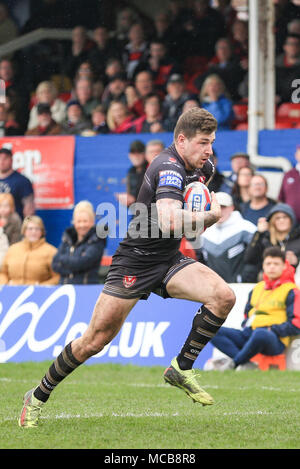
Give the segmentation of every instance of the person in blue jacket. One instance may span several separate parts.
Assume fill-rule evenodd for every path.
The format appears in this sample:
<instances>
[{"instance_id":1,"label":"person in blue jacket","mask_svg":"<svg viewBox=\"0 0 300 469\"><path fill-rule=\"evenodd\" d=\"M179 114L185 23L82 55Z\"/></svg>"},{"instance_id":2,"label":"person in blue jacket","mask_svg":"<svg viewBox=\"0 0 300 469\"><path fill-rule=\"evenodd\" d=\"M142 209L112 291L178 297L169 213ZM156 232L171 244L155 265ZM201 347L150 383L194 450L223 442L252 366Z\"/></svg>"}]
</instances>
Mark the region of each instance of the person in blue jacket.
<instances>
[{"instance_id":1,"label":"person in blue jacket","mask_svg":"<svg viewBox=\"0 0 300 469\"><path fill-rule=\"evenodd\" d=\"M204 82L201 89L199 96L200 106L210 112L214 116L218 123L218 130L230 130L234 115L233 111L233 107L231 99L227 97L228 95L226 88L222 79L216 74L212 74L207 77Z\"/></svg>"},{"instance_id":2,"label":"person in blue jacket","mask_svg":"<svg viewBox=\"0 0 300 469\"><path fill-rule=\"evenodd\" d=\"M95 213L92 204L87 201L81 201L75 206L73 214L73 225L65 230L57 254L53 257L52 269L60 274L60 284L95 284L99 283L99 270L101 260L105 246L105 239L102 239L97 236L95 222Z\"/></svg>"}]
</instances>

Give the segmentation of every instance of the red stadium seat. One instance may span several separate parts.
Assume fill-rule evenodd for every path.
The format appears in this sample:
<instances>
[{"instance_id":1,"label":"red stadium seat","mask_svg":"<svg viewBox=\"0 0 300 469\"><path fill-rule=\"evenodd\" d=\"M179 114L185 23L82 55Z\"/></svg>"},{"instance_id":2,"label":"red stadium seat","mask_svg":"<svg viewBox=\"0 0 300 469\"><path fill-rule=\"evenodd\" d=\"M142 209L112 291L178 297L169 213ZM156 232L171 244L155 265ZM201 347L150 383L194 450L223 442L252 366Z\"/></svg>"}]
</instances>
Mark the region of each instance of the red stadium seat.
<instances>
[{"instance_id":1,"label":"red stadium seat","mask_svg":"<svg viewBox=\"0 0 300 469\"><path fill-rule=\"evenodd\" d=\"M237 121L240 123L242 123L247 122L248 118L248 104L244 103L240 104L235 104L233 105L233 109L236 121Z\"/></svg>"},{"instance_id":2,"label":"red stadium seat","mask_svg":"<svg viewBox=\"0 0 300 469\"><path fill-rule=\"evenodd\" d=\"M265 371L273 368L281 370L285 370L286 368L286 358L285 354L282 354L273 356L269 356L261 354L258 354L253 357L252 356L251 362L252 361L258 364L259 369Z\"/></svg>"},{"instance_id":3,"label":"red stadium seat","mask_svg":"<svg viewBox=\"0 0 300 469\"><path fill-rule=\"evenodd\" d=\"M278 129L289 129L294 127L290 119L283 119L275 122L275 128Z\"/></svg>"},{"instance_id":4,"label":"red stadium seat","mask_svg":"<svg viewBox=\"0 0 300 469\"><path fill-rule=\"evenodd\" d=\"M278 108L276 114L276 122L280 123L282 122L287 123L289 120L289 128L292 128L298 125L300 120L300 104L294 103L282 103Z\"/></svg>"},{"instance_id":5,"label":"red stadium seat","mask_svg":"<svg viewBox=\"0 0 300 469\"><path fill-rule=\"evenodd\" d=\"M248 130L248 123L246 122L242 123L240 123L236 125L235 130Z\"/></svg>"}]
</instances>

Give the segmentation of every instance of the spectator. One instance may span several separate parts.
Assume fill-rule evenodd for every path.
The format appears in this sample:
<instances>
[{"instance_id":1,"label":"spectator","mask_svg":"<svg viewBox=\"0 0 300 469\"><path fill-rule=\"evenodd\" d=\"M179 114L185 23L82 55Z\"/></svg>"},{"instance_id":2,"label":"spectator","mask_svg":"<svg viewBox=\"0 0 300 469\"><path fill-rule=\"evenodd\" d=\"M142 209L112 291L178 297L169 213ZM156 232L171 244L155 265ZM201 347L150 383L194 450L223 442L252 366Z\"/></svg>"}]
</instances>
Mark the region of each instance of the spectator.
<instances>
[{"instance_id":1,"label":"spectator","mask_svg":"<svg viewBox=\"0 0 300 469\"><path fill-rule=\"evenodd\" d=\"M182 112L183 107L186 101L190 99L191 95L186 91L185 86L184 80L182 76L178 74L172 74L167 83L167 94L163 102L162 108L163 114L163 119L165 122L165 127L167 131L173 131L176 123L178 119Z\"/></svg>"},{"instance_id":2,"label":"spectator","mask_svg":"<svg viewBox=\"0 0 300 469\"><path fill-rule=\"evenodd\" d=\"M135 69L135 74L139 71L146 70L150 71L152 74L155 88L163 93L165 93L166 84L171 74L179 73L179 68L174 59L171 58L168 54L167 48L164 42L157 39L153 39L150 44L149 57L148 55L147 60L140 62Z\"/></svg>"},{"instance_id":3,"label":"spectator","mask_svg":"<svg viewBox=\"0 0 300 469\"><path fill-rule=\"evenodd\" d=\"M90 61L88 60L81 62L81 63L76 71L74 82L76 83L79 79L84 78L82 79L87 79L93 82L95 81L95 72L93 67Z\"/></svg>"},{"instance_id":4,"label":"spectator","mask_svg":"<svg viewBox=\"0 0 300 469\"><path fill-rule=\"evenodd\" d=\"M276 93L278 102L290 102L293 88L292 89L292 84L295 79L299 78L300 72L300 38L298 35L290 34L286 37L283 48L284 52L279 56L277 58L275 63L276 67Z\"/></svg>"},{"instance_id":5,"label":"spectator","mask_svg":"<svg viewBox=\"0 0 300 469\"><path fill-rule=\"evenodd\" d=\"M147 96L144 101L144 106L145 116L137 119L134 124L135 131L138 133L153 133L164 132L164 124L162 118L161 108L161 104L159 96L153 93Z\"/></svg>"},{"instance_id":6,"label":"spectator","mask_svg":"<svg viewBox=\"0 0 300 469\"><path fill-rule=\"evenodd\" d=\"M72 29L72 44L67 56L65 63L65 72L68 77L72 80L74 80L75 74L79 67L82 62L87 60L90 52L93 47L95 47L95 43L89 38L86 28L83 26L77 26Z\"/></svg>"},{"instance_id":7,"label":"spectator","mask_svg":"<svg viewBox=\"0 0 300 469\"><path fill-rule=\"evenodd\" d=\"M123 133L133 133L134 131L133 127L134 121L134 116L129 110L126 104L118 101L113 101L110 105L107 114L107 124L110 130L110 133L118 134Z\"/></svg>"},{"instance_id":8,"label":"spectator","mask_svg":"<svg viewBox=\"0 0 300 469\"><path fill-rule=\"evenodd\" d=\"M232 26L232 32L233 50L235 55L239 57L242 67L246 70L248 67L248 23L240 19L236 19Z\"/></svg>"},{"instance_id":9,"label":"spectator","mask_svg":"<svg viewBox=\"0 0 300 469\"><path fill-rule=\"evenodd\" d=\"M28 125L27 130L30 130L38 126L38 114L37 110L40 103L47 104L50 106L52 118L54 119L57 124L61 124L64 120L66 116L66 103L57 97L57 90L55 86L51 81L45 81L40 83L37 87L36 92L36 104L32 108L30 112L29 121Z\"/></svg>"},{"instance_id":10,"label":"spectator","mask_svg":"<svg viewBox=\"0 0 300 469\"><path fill-rule=\"evenodd\" d=\"M249 202L250 198L249 190L250 182L254 173L253 169L250 167L243 167L238 170L236 182L234 183L231 194L234 202L235 210L241 210L241 208L245 203Z\"/></svg>"},{"instance_id":11,"label":"spectator","mask_svg":"<svg viewBox=\"0 0 300 469\"><path fill-rule=\"evenodd\" d=\"M37 106L37 112L38 124L36 127L26 131L25 136L38 136L55 135L59 135L61 132L61 125L57 124L57 122L52 118L50 105L46 103L39 103Z\"/></svg>"},{"instance_id":12,"label":"spectator","mask_svg":"<svg viewBox=\"0 0 300 469\"><path fill-rule=\"evenodd\" d=\"M213 154L210 158L212 161L215 168L214 172L213 177L209 183L208 186L210 192L212 191L216 193L221 191L221 187L224 181L224 176L218 169L218 158L216 153L213 149Z\"/></svg>"},{"instance_id":13,"label":"spectator","mask_svg":"<svg viewBox=\"0 0 300 469\"><path fill-rule=\"evenodd\" d=\"M239 212L235 211L232 197L228 193L217 192L216 196L221 208L221 218L216 224L205 230L201 237L202 244L201 251L205 264L220 275L227 283L239 283L244 281L244 264L243 260L245 248L246 248L256 230L256 226L243 218Z\"/></svg>"},{"instance_id":14,"label":"spectator","mask_svg":"<svg viewBox=\"0 0 300 469\"><path fill-rule=\"evenodd\" d=\"M11 193L14 199L16 210L21 218L33 215L35 210L34 203L34 196L32 184L28 178L13 169L13 156L11 150L4 147L0 149L0 193Z\"/></svg>"},{"instance_id":15,"label":"spectator","mask_svg":"<svg viewBox=\"0 0 300 469\"><path fill-rule=\"evenodd\" d=\"M240 64L239 58L234 55L232 44L228 38L222 38L217 41L215 51L216 49L216 55L211 61L208 66L208 70L197 77L194 82L194 85L200 90L207 76L217 74L222 80L230 96L231 100L236 101L240 100L240 95L238 93L238 88L245 75L245 71Z\"/></svg>"},{"instance_id":16,"label":"spectator","mask_svg":"<svg viewBox=\"0 0 300 469\"><path fill-rule=\"evenodd\" d=\"M142 62L146 58L147 52L147 43L145 39L145 35L143 27L140 23L134 23L130 28L128 36L130 42L123 48L123 62L126 72L128 79L132 79L134 75L135 70L138 64Z\"/></svg>"},{"instance_id":17,"label":"spectator","mask_svg":"<svg viewBox=\"0 0 300 469\"><path fill-rule=\"evenodd\" d=\"M54 285L58 283L59 277L51 268L52 259L57 250L54 246L46 242L45 235L45 230L43 222L41 218L37 216L32 216L24 218L21 232L25 239L10 246L4 259L0 275L0 284L19 285Z\"/></svg>"},{"instance_id":18,"label":"spectator","mask_svg":"<svg viewBox=\"0 0 300 469\"><path fill-rule=\"evenodd\" d=\"M21 234L22 220L18 214L15 210L15 205L13 196L9 193L0 193L0 226L3 230L7 237L9 245L11 245L21 240Z\"/></svg>"},{"instance_id":19,"label":"spectator","mask_svg":"<svg viewBox=\"0 0 300 469\"><path fill-rule=\"evenodd\" d=\"M109 36L109 32L106 26L100 25L94 29L93 34L93 39L95 43L95 47L90 50L88 57L97 75L102 76L104 75L106 65L108 61L111 57L115 57L119 52L119 48L116 40L115 40Z\"/></svg>"},{"instance_id":20,"label":"spectator","mask_svg":"<svg viewBox=\"0 0 300 469\"><path fill-rule=\"evenodd\" d=\"M20 127L22 131L26 130L29 113L28 104L29 106L29 94L27 88L24 84L24 80L18 80L15 65L13 61L6 58L3 58L0 62L0 77L5 83L6 97L6 101L9 101L9 105L12 116L9 112L9 119L12 119L16 120Z\"/></svg>"},{"instance_id":21,"label":"spectator","mask_svg":"<svg viewBox=\"0 0 300 469\"><path fill-rule=\"evenodd\" d=\"M9 16L9 12L7 7L5 3L1 1L0 6L0 45L2 45L14 39L18 36L18 29L13 19Z\"/></svg>"},{"instance_id":22,"label":"spectator","mask_svg":"<svg viewBox=\"0 0 300 469\"><path fill-rule=\"evenodd\" d=\"M122 62L120 59L115 56L109 59L108 60L105 69L105 74L104 78L105 84L109 83L110 79L115 76L118 75L124 75L126 76Z\"/></svg>"},{"instance_id":23,"label":"spectator","mask_svg":"<svg viewBox=\"0 0 300 469\"><path fill-rule=\"evenodd\" d=\"M225 177L224 184L222 184L220 191L225 192L231 193L235 182L236 182L237 178L237 174L240 169L244 167L250 167L250 159L248 154L241 152L237 152L230 156L230 158L232 171L229 175Z\"/></svg>"},{"instance_id":24,"label":"spectator","mask_svg":"<svg viewBox=\"0 0 300 469\"><path fill-rule=\"evenodd\" d=\"M300 334L300 314L298 305L300 292L295 283L294 276L294 269L285 260L284 255L279 248L268 248L264 253L263 264L264 278L250 292L244 313L245 318L242 324L243 330L222 327L211 342L214 346L228 356L228 358L215 361L215 370L258 368L250 360L258 353L272 356L284 353L290 342L291 337Z\"/></svg>"},{"instance_id":25,"label":"spectator","mask_svg":"<svg viewBox=\"0 0 300 469\"><path fill-rule=\"evenodd\" d=\"M154 140L149 140L146 145L145 153L145 157L148 165L152 164L151 163L158 154L162 152L162 151L165 147L164 143L161 140L157 139L152 139Z\"/></svg>"},{"instance_id":26,"label":"spectator","mask_svg":"<svg viewBox=\"0 0 300 469\"><path fill-rule=\"evenodd\" d=\"M131 7L126 7L118 12L116 19L116 30L114 31L113 38L117 40L120 45L121 50L128 42L129 38L129 32L132 25L138 22L139 18L135 11Z\"/></svg>"},{"instance_id":27,"label":"spectator","mask_svg":"<svg viewBox=\"0 0 300 469\"><path fill-rule=\"evenodd\" d=\"M237 12L233 6L231 5L232 1L230 0L217 0L217 5L216 9L222 16L224 18L227 34L228 36L231 32L233 24L237 17Z\"/></svg>"},{"instance_id":28,"label":"spectator","mask_svg":"<svg viewBox=\"0 0 300 469\"><path fill-rule=\"evenodd\" d=\"M102 134L108 134L110 131L106 121L106 114L105 109L103 105L98 105L97 107L93 109L92 114L92 119L91 117L92 123L92 129L95 134L95 135Z\"/></svg>"},{"instance_id":29,"label":"spectator","mask_svg":"<svg viewBox=\"0 0 300 469\"><path fill-rule=\"evenodd\" d=\"M126 192L116 194L118 201L122 204L128 207L136 201L139 191L143 181L144 175L146 171L148 165L145 156L145 146L143 142L139 140L136 140L131 143L128 156L132 166L128 169L126 180Z\"/></svg>"},{"instance_id":30,"label":"spectator","mask_svg":"<svg viewBox=\"0 0 300 469\"><path fill-rule=\"evenodd\" d=\"M109 78L109 82L104 91L102 97L101 101L107 110L111 102L116 100L121 101L127 104L127 100L125 92L127 84L127 80L125 74L119 73Z\"/></svg>"},{"instance_id":31,"label":"spectator","mask_svg":"<svg viewBox=\"0 0 300 469\"><path fill-rule=\"evenodd\" d=\"M128 106L131 112L135 113L138 116L144 116L144 99L151 93L155 92L152 74L150 71L142 71L136 74L134 82L134 86L127 86L125 92Z\"/></svg>"},{"instance_id":32,"label":"spectator","mask_svg":"<svg viewBox=\"0 0 300 469\"><path fill-rule=\"evenodd\" d=\"M288 204L278 203L272 207L267 216L259 218L257 226L257 230L245 252L244 262L255 268L252 268L253 274L249 281L256 281L262 267L261 261L263 252L266 248L273 246L277 246L285 253L286 259L293 267L297 268L300 257L300 227L295 226L296 218L293 210Z\"/></svg>"},{"instance_id":33,"label":"spectator","mask_svg":"<svg viewBox=\"0 0 300 469\"><path fill-rule=\"evenodd\" d=\"M91 124L85 116L81 105L78 100L70 100L67 104L67 117L66 121L62 125L61 134L68 135L80 135L84 131L91 128Z\"/></svg>"},{"instance_id":34,"label":"spectator","mask_svg":"<svg viewBox=\"0 0 300 469\"><path fill-rule=\"evenodd\" d=\"M154 21L154 27L155 29L154 36L156 40L162 41L163 44L165 44L169 51L173 44L174 46L174 41L175 39L170 27L171 23L170 18L167 12L160 12L155 16Z\"/></svg>"},{"instance_id":35,"label":"spectator","mask_svg":"<svg viewBox=\"0 0 300 469\"><path fill-rule=\"evenodd\" d=\"M8 112L4 104L0 104L0 137L9 136L13 136L22 135L22 132L19 125L12 117L11 115L9 118Z\"/></svg>"},{"instance_id":36,"label":"spectator","mask_svg":"<svg viewBox=\"0 0 300 469\"><path fill-rule=\"evenodd\" d=\"M275 201L267 197L268 185L266 178L260 174L256 174L252 176L249 187L249 192L250 198L249 202L247 202L240 208L242 216L246 219L257 225L259 218L266 217L270 210L275 204Z\"/></svg>"},{"instance_id":37,"label":"spectator","mask_svg":"<svg viewBox=\"0 0 300 469\"><path fill-rule=\"evenodd\" d=\"M2 267L3 261L7 252L8 248L9 248L9 244L7 236L4 232L3 228L0 225L0 270Z\"/></svg>"},{"instance_id":38,"label":"spectator","mask_svg":"<svg viewBox=\"0 0 300 469\"><path fill-rule=\"evenodd\" d=\"M199 96L200 106L213 114L216 119L218 123L218 130L229 130L234 117L232 103L231 99L228 98L228 93L225 87L223 80L216 74L212 74L207 77L204 82L201 89Z\"/></svg>"},{"instance_id":39,"label":"spectator","mask_svg":"<svg viewBox=\"0 0 300 469\"><path fill-rule=\"evenodd\" d=\"M182 109L182 113L183 113L188 110L194 107L200 107L199 101L195 98L191 98L186 101L185 102Z\"/></svg>"},{"instance_id":40,"label":"spectator","mask_svg":"<svg viewBox=\"0 0 300 469\"><path fill-rule=\"evenodd\" d=\"M278 199L280 201L286 203L292 207L295 213L297 220L298 224L300 224L300 145L297 146L295 154L296 163L296 167L286 172L284 175L279 194Z\"/></svg>"},{"instance_id":41,"label":"spectator","mask_svg":"<svg viewBox=\"0 0 300 469\"><path fill-rule=\"evenodd\" d=\"M96 231L94 210L92 204L87 201L81 201L74 207L72 226L66 229L62 237L62 241L56 254L53 259L52 265L53 271L60 273L60 284L95 284L99 283L99 278L98 273L105 245L105 240L98 237Z\"/></svg>"},{"instance_id":42,"label":"spectator","mask_svg":"<svg viewBox=\"0 0 300 469\"><path fill-rule=\"evenodd\" d=\"M75 97L79 102L81 106L86 117L90 120L92 111L96 106L100 104L100 100L93 98L93 83L90 79L84 78L80 78L75 85Z\"/></svg>"}]
</instances>

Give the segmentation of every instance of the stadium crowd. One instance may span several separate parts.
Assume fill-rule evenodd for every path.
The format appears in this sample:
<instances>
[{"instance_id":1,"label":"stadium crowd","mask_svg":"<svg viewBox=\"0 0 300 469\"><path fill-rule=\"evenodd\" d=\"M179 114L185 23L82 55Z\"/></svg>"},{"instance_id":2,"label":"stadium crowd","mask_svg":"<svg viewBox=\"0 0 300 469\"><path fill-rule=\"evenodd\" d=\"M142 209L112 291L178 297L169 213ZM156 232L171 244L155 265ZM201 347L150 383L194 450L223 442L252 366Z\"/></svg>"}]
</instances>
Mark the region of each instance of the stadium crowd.
<instances>
[{"instance_id":1,"label":"stadium crowd","mask_svg":"<svg viewBox=\"0 0 300 469\"><path fill-rule=\"evenodd\" d=\"M115 2L110 7L115 17L107 19L106 2L91 1L88 9L80 0L71 9L71 2L58 0L37 2L28 0L24 2L0 2L0 44L40 27L62 27L72 29L72 40L43 40L0 59L0 78L5 81L7 101L0 106L1 124L1 135L36 135L77 134L89 135L172 131L176 121L187 102L206 108L218 119L219 129L245 128L247 124L248 72L248 24L233 7L230 0L192 0L184 2L180 0L169 0L152 20L125 2ZM291 82L300 75L300 6L293 0L274 0L276 16L276 85L277 127L299 126L295 119L287 119L280 110L282 104L291 101ZM21 17L21 4L28 4L27 17Z\"/></svg>"},{"instance_id":2,"label":"stadium crowd","mask_svg":"<svg viewBox=\"0 0 300 469\"><path fill-rule=\"evenodd\" d=\"M156 133L173 130L176 122L182 112L193 106L204 107L218 119L219 129L237 129L247 125L248 65L248 23L239 17L230 0L215 1L212 8L210 0L170 0L167 8L158 13L152 22L131 7L118 8L111 23L96 15L79 15L81 2L72 14L64 10L69 2L45 1L31 2L34 7L26 22L15 22L17 10L11 13L4 2L0 2L0 43L3 36L8 40L40 27L72 27L72 41L44 40L0 60L0 77L6 84L6 103L0 104L1 136L24 135L83 135ZM213 157L217 168L216 175L208 188L217 192L222 210L222 220L206 231L199 247L191 249L188 242L181 248L217 271L229 282L256 282L261 274L262 251L268 246L279 246L292 266L297 268L300 260L300 215L299 211L300 175L300 146L295 153L296 167L284 176L278 200L269 200L267 181L251 167L248 155L241 153L231 155L232 173L226 177L219 172L217 154ZM290 101L291 82L300 75L300 5L290 0L277 0L275 4L276 18L276 108ZM10 182L18 176L12 169L11 156L7 150L0 152L0 192L8 192L5 184L9 185L15 201L0 199L1 257L7 271L7 258L14 257L10 246L19 242L26 231L21 221L34 216L33 191L28 180ZM76 226L76 219L66 231L58 251L51 251L54 259L48 265L60 276L49 276L50 282L97 283L96 265L76 266L88 246L95 261L93 250L96 246L99 253L96 264L100 263L104 247L103 243L97 247L93 211L86 204L87 217L81 236ZM118 195L119 200L127 206L134 201L147 166L163 146L162 142L153 139L145 148L142 142L134 142L129 150L129 157L132 165L127 176L127 193ZM297 126L299 122L277 122L281 126ZM1 276L0 283L9 283L8 275ZM222 242L226 250L216 249ZM6 27L12 35L4 33ZM42 244L38 238L36 245Z\"/></svg>"}]
</instances>

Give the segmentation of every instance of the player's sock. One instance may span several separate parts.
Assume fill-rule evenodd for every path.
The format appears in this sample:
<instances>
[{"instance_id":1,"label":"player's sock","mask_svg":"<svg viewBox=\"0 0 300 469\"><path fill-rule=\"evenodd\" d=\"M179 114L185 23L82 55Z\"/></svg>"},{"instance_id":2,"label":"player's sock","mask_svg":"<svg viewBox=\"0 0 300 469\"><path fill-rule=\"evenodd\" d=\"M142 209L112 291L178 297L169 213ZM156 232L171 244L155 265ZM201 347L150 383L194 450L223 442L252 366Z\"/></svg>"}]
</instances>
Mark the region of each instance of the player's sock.
<instances>
[{"instance_id":1,"label":"player's sock","mask_svg":"<svg viewBox=\"0 0 300 469\"><path fill-rule=\"evenodd\" d=\"M82 364L72 355L71 343L69 343L58 356L54 362L53 362L48 371L41 381L38 387L34 391L34 395L39 401L46 402L50 396L50 394L57 385L76 368Z\"/></svg>"},{"instance_id":2,"label":"player's sock","mask_svg":"<svg viewBox=\"0 0 300 469\"><path fill-rule=\"evenodd\" d=\"M215 335L225 320L216 316L203 305L198 311L194 318L191 331L177 358L178 366L183 370L192 369L194 362L203 348Z\"/></svg>"}]
</instances>

